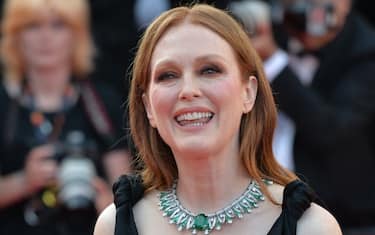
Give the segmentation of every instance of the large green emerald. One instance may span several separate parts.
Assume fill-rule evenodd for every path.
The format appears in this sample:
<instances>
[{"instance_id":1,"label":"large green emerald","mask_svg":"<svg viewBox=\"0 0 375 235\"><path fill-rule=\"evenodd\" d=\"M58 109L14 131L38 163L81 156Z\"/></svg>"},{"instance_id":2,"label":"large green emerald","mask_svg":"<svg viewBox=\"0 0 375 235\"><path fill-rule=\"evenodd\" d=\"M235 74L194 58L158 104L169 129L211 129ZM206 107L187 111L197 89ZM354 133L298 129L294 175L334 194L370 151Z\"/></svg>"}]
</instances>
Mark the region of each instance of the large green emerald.
<instances>
[{"instance_id":1,"label":"large green emerald","mask_svg":"<svg viewBox=\"0 0 375 235\"><path fill-rule=\"evenodd\" d=\"M200 231L202 231L208 229L208 219L206 215L202 213L194 217L194 228Z\"/></svg>"}]
</instances>

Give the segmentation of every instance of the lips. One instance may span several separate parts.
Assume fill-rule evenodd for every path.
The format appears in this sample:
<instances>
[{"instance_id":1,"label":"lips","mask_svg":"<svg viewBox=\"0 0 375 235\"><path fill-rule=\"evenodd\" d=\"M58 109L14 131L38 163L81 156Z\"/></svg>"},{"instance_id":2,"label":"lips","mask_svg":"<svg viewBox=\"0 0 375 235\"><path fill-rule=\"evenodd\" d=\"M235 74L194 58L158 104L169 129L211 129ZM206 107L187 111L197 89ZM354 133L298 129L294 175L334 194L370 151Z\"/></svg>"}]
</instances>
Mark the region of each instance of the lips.
<instances>
[{"instance_id":1,"label":"lips","mask_svg":"<svg viewBox=\"0 0 375 235\"><path fill-rule=\"evenodd\" d=\"M214 115L213 113L209 112L187 112L189 113L184 113L177 116L175 118L179 125L184 126L202 126L210 121Z\"/></svg>"}]
</instances>

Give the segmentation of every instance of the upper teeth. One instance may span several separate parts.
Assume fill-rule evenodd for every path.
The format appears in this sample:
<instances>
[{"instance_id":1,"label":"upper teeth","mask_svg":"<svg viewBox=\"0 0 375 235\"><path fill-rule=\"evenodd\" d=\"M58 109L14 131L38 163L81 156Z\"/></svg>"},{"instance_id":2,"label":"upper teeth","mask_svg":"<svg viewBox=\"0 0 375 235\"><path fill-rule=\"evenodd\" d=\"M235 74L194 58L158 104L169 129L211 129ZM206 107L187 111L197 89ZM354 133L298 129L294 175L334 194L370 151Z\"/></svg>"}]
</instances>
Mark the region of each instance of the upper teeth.
<instances>
[{"instance_id":1,"label":"upper teeth","mask_svg":"<svg viewBox=\"0 0 375 235\"><path fill-rule=\"evenodd\" d=\"M176 118L178 122L179 121L190 120L194 120L203 118L207 118L212 116L212 113L208 112L193 112L191 113L187 113L180 115Z\"/></svg>"}]
</instances>

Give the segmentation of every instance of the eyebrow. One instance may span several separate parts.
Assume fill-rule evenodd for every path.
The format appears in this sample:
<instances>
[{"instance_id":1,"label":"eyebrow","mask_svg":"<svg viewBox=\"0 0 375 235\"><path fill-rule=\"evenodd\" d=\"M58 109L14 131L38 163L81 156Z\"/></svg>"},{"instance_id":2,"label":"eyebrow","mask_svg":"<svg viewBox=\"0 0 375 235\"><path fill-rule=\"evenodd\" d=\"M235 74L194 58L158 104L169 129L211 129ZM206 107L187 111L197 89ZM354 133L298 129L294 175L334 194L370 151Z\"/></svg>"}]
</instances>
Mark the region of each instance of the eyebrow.
<instances>
[{"instance_id":1,"label":"eyebrow","mask_svg":"<svg viewBox=\"0 0 375 235\"><path fill-rule=\"evenodd\" d=\"M208 55L198 56L198 57L194 59L194 63L199 62L197 63L201 62L213 60L226 61L226 58L223 57L217 54L206 54ZM166 58L161 60L160 60L151 68L153 69L169 65L173 65L176 64L175 60L172 58Z\"/></svg>"}]
</instances>

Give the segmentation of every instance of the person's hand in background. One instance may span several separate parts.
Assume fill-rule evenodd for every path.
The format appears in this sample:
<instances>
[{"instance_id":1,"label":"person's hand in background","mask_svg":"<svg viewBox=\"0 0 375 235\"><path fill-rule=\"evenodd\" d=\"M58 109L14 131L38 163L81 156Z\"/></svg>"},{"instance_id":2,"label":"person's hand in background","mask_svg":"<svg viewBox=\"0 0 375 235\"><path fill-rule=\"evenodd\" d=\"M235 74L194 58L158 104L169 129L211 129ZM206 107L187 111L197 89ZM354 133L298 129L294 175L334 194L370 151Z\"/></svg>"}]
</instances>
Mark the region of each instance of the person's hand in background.
<instances>
[{"instance_id":1,"label":"person's hand in background","mask_svg":"<svg viewBox=\"0 0 375 235\"><path fill-rule=\"evenodd\" d=\"M57 176L58 170L57 162L51 158L54 154L54 150L53 146L49 145L42 145L31 150L26 158L25 166L24 170L25 184L28 187L28 191L32 194L45 187L55 185L57 180Z\"/></svg>"},{"instance_id":2,"label":"person's hand in background","mask_svg":"<svg viewBox=\"0 0 375 235\"><path fill-rule=\"evenodd\" d=\"M103 179L99 177L95 177L92 181L92 184L94 188L96 193L95 202L95 207L97 211L99 215L109 204L113 202L113 197L110 185Z\"/></svg>"}]
</instances>

